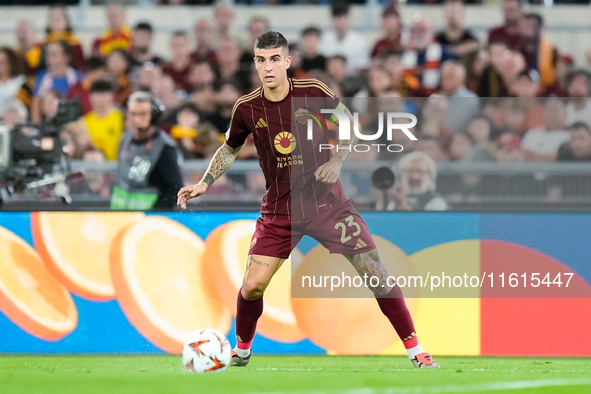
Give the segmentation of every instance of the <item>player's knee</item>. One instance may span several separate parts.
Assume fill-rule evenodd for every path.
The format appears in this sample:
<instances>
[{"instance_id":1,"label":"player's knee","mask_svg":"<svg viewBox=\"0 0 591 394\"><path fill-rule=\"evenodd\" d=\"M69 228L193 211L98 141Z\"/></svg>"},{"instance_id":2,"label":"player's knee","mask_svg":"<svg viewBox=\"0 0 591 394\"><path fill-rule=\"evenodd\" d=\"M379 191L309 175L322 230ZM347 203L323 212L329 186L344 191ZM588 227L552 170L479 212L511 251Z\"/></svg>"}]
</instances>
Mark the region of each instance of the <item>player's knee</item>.
<instances>
[{"instance_id":1,"label":"player's knee","mask_svg":"<svg viewBox=\"0 0 591 394\"><path fill-rule=\"evenodd\" d=\"M243 284L242 289L242 295L244 299L248 300L252 300L260 298L264 293L267 284L259 281L254 281L250 280L252 281L247 281Z\"/></svg>"}]
</instances>

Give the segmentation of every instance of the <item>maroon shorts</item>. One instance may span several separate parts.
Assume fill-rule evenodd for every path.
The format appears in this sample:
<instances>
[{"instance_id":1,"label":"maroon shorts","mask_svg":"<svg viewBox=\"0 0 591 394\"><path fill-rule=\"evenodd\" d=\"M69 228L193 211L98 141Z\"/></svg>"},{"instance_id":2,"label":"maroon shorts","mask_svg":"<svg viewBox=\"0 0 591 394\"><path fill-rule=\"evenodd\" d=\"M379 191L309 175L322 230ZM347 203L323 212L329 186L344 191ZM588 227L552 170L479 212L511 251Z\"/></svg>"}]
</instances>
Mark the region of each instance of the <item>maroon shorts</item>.
<instances>
[{"instance_id":1,"label":"maroon shorts","mask_svg":"<svg viewBox=\"0 0 591 394\"><path fill-rule=\"evenodd\" d=\"M325 247L332 253L347 254L355 254L368 251L377 248L366 224L354 207L352 201L347 201L307 219L293 221L291 220L265 217L257 219L255 232L252 239L249 254L255 254L273 257L287 258L305 234L313 238Z\"/></svg>"}]
</instances>

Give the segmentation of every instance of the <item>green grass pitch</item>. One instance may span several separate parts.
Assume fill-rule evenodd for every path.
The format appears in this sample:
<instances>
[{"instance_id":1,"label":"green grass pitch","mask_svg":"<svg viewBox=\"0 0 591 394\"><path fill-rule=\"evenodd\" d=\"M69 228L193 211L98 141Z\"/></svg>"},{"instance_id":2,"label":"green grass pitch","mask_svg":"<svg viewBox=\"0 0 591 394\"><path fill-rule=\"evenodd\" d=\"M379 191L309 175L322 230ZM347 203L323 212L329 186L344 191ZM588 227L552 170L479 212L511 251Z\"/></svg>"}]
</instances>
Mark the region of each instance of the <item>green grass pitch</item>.
<instances>
[{"instance_id":1,"label":"green grass pitch","mask_svg":"<svg viewBox=\"0 0 591 394\"><path fill-rule=\"evenodd\" d=\"M247 368L234 368L220 374L191 374L184 369L178 356L20 356L0 355L0 394L99 394L139 393L143 394L178 393L226 393L230 394L255 393L361 394L484 393L591 393L591 358L537 358L463 357L436 357L442 366L440 370L413 369L411 363L405 357L373 356L342 357L332 356L264 356L255 354Z\"/></svg>"}]
</instances>

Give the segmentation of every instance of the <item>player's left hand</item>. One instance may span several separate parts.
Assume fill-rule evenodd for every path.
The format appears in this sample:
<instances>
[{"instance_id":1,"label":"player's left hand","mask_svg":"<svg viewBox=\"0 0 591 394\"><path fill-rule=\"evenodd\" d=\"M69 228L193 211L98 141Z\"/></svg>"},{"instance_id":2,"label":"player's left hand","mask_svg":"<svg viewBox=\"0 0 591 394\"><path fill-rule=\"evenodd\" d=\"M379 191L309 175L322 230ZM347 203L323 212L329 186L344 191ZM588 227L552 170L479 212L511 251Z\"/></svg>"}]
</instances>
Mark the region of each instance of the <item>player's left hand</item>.
<instances>
[{"instance_id":1,"label":"player's left hand","mask_svg":"<svg viewBox=\"0 0 591 394\"><path fill-rule=\"evenodd\" d=\"M330 160L319 167L314 173L316 180L326 184L332 184L336 183L340 175L343 163L340 159L332 158Z\"/></svg>"}]
</instances>

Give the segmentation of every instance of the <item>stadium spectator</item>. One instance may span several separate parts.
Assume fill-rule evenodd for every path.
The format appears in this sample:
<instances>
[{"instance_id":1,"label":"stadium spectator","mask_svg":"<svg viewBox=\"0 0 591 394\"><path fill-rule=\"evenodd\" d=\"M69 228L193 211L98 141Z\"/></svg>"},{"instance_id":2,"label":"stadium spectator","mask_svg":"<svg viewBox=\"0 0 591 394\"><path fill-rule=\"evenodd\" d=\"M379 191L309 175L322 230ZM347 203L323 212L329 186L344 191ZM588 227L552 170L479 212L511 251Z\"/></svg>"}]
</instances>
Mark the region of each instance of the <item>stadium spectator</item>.
<instances>
[{"instance_id":1,"label":"stadium spectator","mask_svg":"<svg viewBox=\"0 0 591 394\"><path fill-rule=\"evenodd\" d=\"M392 188L380 192L376 206L376 210L424 211L445 211L450 209L449 205L443 196L436 191L436 187L437 169L434 161L429 155L423 152L412 152L402 157L399 162L400 176L400 183L395 184Z\"/></svg>"},{"instance_id":2,"label":"stadium spectator","mask_svg":"<svg viewBox=\"0 0 591 394\"><path fill-rule=\"evenodd\" d=\"M165 108L160 118L161 123L168 124L173 124L176 118L175 113L176 108L181 104L181 102L175 92L175 86L174 81L170 75L164 74L155 80L151 88L151 92L157 99L161 101Z\"/></svg>"},{"instance_id":3,"label":"stadium spectator","mask_svg":"<svg viewBox=\"0 0 591 394\"><path fill-rule=\"evenodd\" d=\"M97 56L93 56L86 61L86 73L84 79L78 82L70 88L67 94L67 98L70 99L78 98L81 103L83 114L84 115L91 111L90 94L90 87L94 81L105 77L107 72L105 59Z\"/></svg>"},{"instance_id":4,"label":"stadium spectator","mask_svg":"<svg viewBox=\"0 0 591 394\"><path fill-rule=\"evenodd\" d=\"M171 127L170 135L175 141L180 151L183 155L184 159L196 159L203 158L203 155L198 152L196 146L195 141L198 134L197 128L200 120L199 108L192 102L185 102L179 106L176 112L176 122L172 128Z\"/></svg>"},{"instance_id":5,"label":"stadium spectator","mask_svg":"<svg viewBox=\"0 0 591 394\"><path fill-rule=\"evenodd\" d=\"M232 31L234 16L234 11L232 5L220 1L216 6L214 12L214 18L216 22L216 28L214 36L214 47L219 48L222 41L233 41L240 47L246 47L246 43L242 41L242 36Z\"/></svg>"},{"instance_id":6,"label":"stadium spectator","mask_svg":"<svg viewBox=\"0 0 591 394\"><path fill-rule=\"evenodd\" d=\"M525 154L521 147L522 141L518 135L510 132L505 132L500 135L496 141L493 151L493 156L496 161L501 162L520 162L525 160Z\"/></svg>"},{"instance_id":7,"label":"stadium spectator","mask_svg":"<svg viewBox=\"0 0 591 394\"><path fill-rule=\"evenodd\" d=\"M444 161L448 160L448 156L446 152L442 148L437 138L431 135L425 134L421 134L416 144L416 150L425 153L429 156L435 161Z\"/></svg>"},{"instance_id":8,"label":"stadium spectator","mask_svg":"<svg viewBox=\"0 0 591 394\"><path fill-rule=\"evenodd\" d=\"M70 66L71 47L65 41L50 42L47 46L47 70L40 71L36 76L33 91L34 99L33 99L31 116L33 121L37 122L41 120L41 115L39 109L39 103L38 98L51 90L56 90L60 96L65 96L71 87L84 78L83 75Z\"/></svg>"},{"instance_id":9,"label":"stadium spectator","mask_svg":"<svg viewBox=\"0 0 591 394\"><path fill-rule=\"evenodd\" d=\"M289 44L289 55L291 58L291 62L290 67L287 71L288 73L288 77L293 78L303 78L308 77L308 73L302 69L302 53L301 49L298 44L294 43Z\"/></svg>"},{"instance_id":10,"label":"stadium spectator","mask_svg":"<svg viewBox=\"0 0 591 394\"><path fill-rule=\"evenodd\" d=\"M541 82L539 73L534 69L524 69L519 73L512 89L512 91L517 97L524 98L534 98L540 95Z\"/></svg>"},{"instance_id":11,"label":"stadium spectator","mask_svg":"<svg viewBox=\"0 0 591 394\"><path fill-rule=\"evenodd\" d=\"M240 52L238 47L235 42L226 40L221 42L217 52L219 63L219 76L220 80L226 80L230 79L235 81L238 85L241 92L247 93L250 89L251 82L250 79L251 70L253 62L253 57L251 57L251 66L247 69L242 69L240 66Z\"/></svg>"},{"instance_id":12,"label":"stadium spectator","mask_svg":"<svg viewBox=\"0 0 591 394\"><path fill-rule=\"evenodd\" d=\"M56 115L59 102L61 96L59 92L54 89L49 89L38 97L39 107L39 115L37 119L33 119L33 122L39 123L50 119Z\"/></svg>"},{"instance_id":13,"label":"stadium spectator","mask_svg":"<svg viewBox=\"0 0 591 394\"><path fill-rule=\"evenodd\" d=\"M134 66L134 62L132 57L128 51L118 48L111 51L106 60L107 67L107 71L115 83L115 95L114 99L116 104L122 107L124 107L128 98L133 91L130 80L130 74Z\"/></svg>"},{"instance_id":14,"label":"stadium spectator","mask_svg":"<svg viewBox=\"0 0 591 394\"><path fill-rule=\"evenodd\" d=\"M528 13L523 16L520 22L521 43L520 48L524 55L528 67L537 70L540 76L541 91L545 91L550 87L554 85L556 81L555 65L557 60L558 52L546 38L543 33L543 19L541 15L536 13Z\"/></svg>"},{"instance_id":15,"label":"stadium spectator","mask_svg":"<svg viewBox=\"0 0 591 394\"><path fill-rule=\"evenodd\" d=\"M480 81L485 70L489 66L490 62L490 55L487 49L480 49L475 57L470 69L467 73L467 78L466 85L468 89L476 93L478 93Z\"/></svg>"},{"instance_id":16,"label":"stadium spectator","mask_svg":"<svg viewBox=\"0 0 591 394\"><path fill-rule=\"evenodd\" d=\"M420 131L422 137L428 135L436 138L443 148L447 148L452 131L446 128L445 122L448 117L449 105L447 99L443 96L434 94L427 99L422 108L421 112Z\"/></svg>"},{"instance_id":17,"label":"stadium spectator","mask_svg":"<svg viewBox=\"0 0 591 394\"><path fill-rule=\"evenodd\" d=\"M434 92L440 84L440 68L442 63L451 59L451 55L444 46L435 41L432 26L428 21L420 16L416 16L410 30L410 34L409 41L403 52L401 60L406 78L411 79L415 79L420 91L419 95L428 96Z\"/></svg>"},{"instance_id":18,"label":"stadium spectator","mask_svg":"<svg viewBox=\"0 0 591 394\"><path fill-rule=\"evenodd\" d=\"M346 63L347 61L345 57L340 55L337 55L327 59L327 73L339 86L339 88L342 93L342 97L351 97L361 89L359 78L348 73Z\"/></svg>"},{"instance_id":19,"label":"stadium spectator","mask_svg":"<svg viewBox=\"0 0 591 394\"><path fill-rule=\"evenodd\" d=\"M518 135L521 137L530 128L543 125L543 109L536 103L529 103L530 99L508 99L503 102L501 106L504 113L504 121L503 125L505 130ZM528 123L528 114L530 111L535 113L541 117L541 121L537 125L531 126Z\"/></svg>"},{"instance_id":20,"label":"stadium spectator","mask_svg":"<svg viewBox=\"0 0 591 394\"><path fill-rule=\"evenodd\" d=\"M358 92L354 96L351 103L354 110L360 113L360 118L361 124L366 123L361 118L364 118L367 122L368 111L372 108L374 103L370 98L375 98L385 91L393 87L390 73L380 64L374 64L369 69L367 73L367 78L365 86Z\"/></svg>"},{"instance_id":21,"label":"stadium spectator","mask_svg":"<svg viewBox=\"0 0 591 394\"><path fill-rule=\"evenodd\" d=\"M454 59L462 63L466 70L471 71L473 62L478 53L480 46L478 39L468 30L464 28L464 18L465 12L462 0L446 0L444 9L446 24L445 29L437 34L435 38L439 43L450 51Z\"/></svg>"},{"instance_id":22,"label":"stadium spectator","mask_svg":"<svg viewBox=\"0 0 591 394\"><path fill-rule=\"evenodd\" d=\"M591 85L591 74L589 71L582 69L578 69L569 73L566 78L566 87L568 95L570 98L566 106L566 122L568 126L578 121L591 125L591 101L590 97Z\"/></svg>"},{"instance_id":23,"label":"stadium spectator","mask_svg":"<svg viewBox=\"0 0 591 394\"><path fill-rule=\"evenodd\" d=\"M5 47L0 47L0 114L2 114L14 100L18 98L18 94L26 80L26 78L23 73L22 64L17 54L11 48Z\"/></svg>"},{"instance_id":24,"label":"stadium spectator","mask_svg":"<svg viewBox=\"0 0 591 394\"><path fill-rule=\"evenodd\" d=\"M187 37L185 32L179 31L172 34L170 41L170 45L172 56L171 61L164 64L162 68L163 73L171 76L175 84L175 90L181 90L187 92L191 92L191 87L189 81L189 76L191 69L191 52Z\"/></svg>"},{"instance_id":25,"label":"stadium spectator","mask_svg":"<svg viewBox=\"0 0 591 394\"><path fill-rule=\"evenodd\" d=\"M210 64L206 61L202 61L192 65L190 77L190 81L193 88L193 92L190 97L190 100L194 102L206 117L214 114L217 109L215 86L215 76Z\"/></svg>"},{"instance_id":26,"label":"stadium spectator","mask_svg":"<svg viewBox=\"0 0 591 394\"><path fill-rule=\"evenodd\" d=\"M381 22L383 37L375 43L371 52L371 58L373 59L387 51L402 51L401 36L402 25L400 15L398 11L394 5L387 5L382 12Z\"/></svg>"},{"instance_id":27,"label":"stadium spectator","mask_svg":"<svg viewBox=\"0 0 591 394\"><path fill-rule=\"evenodd\" d=\"M582 122L576 122L569 127L571 133L571 137L569 142L562 145L559 150L558 155L558 161L591 161L591 131L588 125Z\"/></svg>"},{"instance_id":28,"label":"stadium spectator","mask_svg":"<svg viewBox=\"0 0 591 394\"><path fill-rule=\"evenodd\" d=\"M526 132L521 143L521 147L525 152L526 161L552 161L556 160L558 151L561 145L570 140L570 131L568 131L565 124L566 116L564 105L561 100L555 98L551 98L546 100L544 107L545 122L544 126L531 129Z\"/></svg>"},{"instance_id":29,"label":"stadium spectator","mask_svg":"<svg viewBox=\"0 0 591 394\"><path fill-rule=\"evenodd\" d=\"M216 93L215 101L217 104L217 110L206 119L206 121L212 123L216 128L220 134L224 134L227 131L230 124L233 109L236 101L241 95L239 88L233 80L222 80ZM249 154L242 157L247 157L251 155Z\"/></svg>"},{"instance_id":30,"label":"stadium spectator","mask_svg":"<svg viewBox=\"0 0 591 394\"><path fill-rule=\"evenodd\" d=\"M470 160L475 161L485 161L494 160L491 153L493 148L491 141L492 134L492 124L486 116L478 115L473 117L467 127L467 132L473 138L474 144L470 156Z\"/></svg>"},{"instance_id":31,"label":"stadium spectator","mask_svg":"<svg viewBox=\"0 0 591 394\"><path fill-rule=\"evenodd\" d=\"M509 92L503 77L502 71L503 63L506 59L507 47L505 43L501 41L496 41L489 44L489 49L488 47L490 63L484 68L478 85L478 89L477 93L479 97L507 97Z\"/></svg>"},{"instance_id":32,"label":"stadium spectator","mask_svg":"<svg viewBox=\"0 0 591 394\"><path fill-rule=\"evenodd\" d=\"M340 55L345 56L347 68L349 73L357 72L364 69L368 68L370 64L369 51L365 38L360 33L350 29L349 8L348 3L338 1L333 3L331 7L332 23L332 28L323 33L320 41L319 52L326 57L332 57L336 55Z\"/></svg>"},{"instance_id":33,"label":"stadium spectator","mask_svg":"<svg viewBox=\"0 0 591 394\"><path fill-rule=\"evenodd\" d=\"M85 171L85 180L92 193L100 195L101 197L108 198L111 192L111 179L110 175L101 171ZM86 162L104 162L105 160L104 154L99 149L91 148L83 153L82 158Z\"/></svg>"},{"instance_id":34,"label":"stadium spectator","mask_svg":"<svg viewBox=\"0 0 591 394\"><path fill-rule=\"evenodd\" d=\"M25 105L21 102L17 100L13 100L13 101L7 104L2 112L0 112L0 123L2 124L10 129L19 124L26 124L28 116L28 111Z\"/></svg>"},{"instance_id":35,"label":"stadium spectator","mask_svg":"<svg viewBox=\"0 0 591 394\"><path fill-rule=\"evenodd\" d=\"M114 89L113 85L109 80L99 79L93 82L90 87L90 98L92 110L84 116L84 122L93 143L94 147L102 152L106 160L113 161L117 159L117 154L120 141L124 127L124 120L122 112L114 106Z\"/></svg>"},{"instance_id":36,"label":"stadium spectator","mask_svg":"<svg viewBox=\"0 0 591 394\"><path fill-rule=\"evenodd\" d=\"M218 63L217 55L213 43L213 27L208 19L201 19L194 25L194 31L196 46L195 51L190 55L193 62L207 61L212 69L217 73Z\"/></svg>"},{"instance_id":37,"label":"stadium spectator","mask_svg":"<svg viewBox=\"0 0 591 394\"><path fill-rule=\"evenodd\" d=\"M480 105L478 97L465 86L466 75L466 71L464 67L461 63L454 61L446 61L441 68L441 93L447 98L448 104L448 108L447 117L445 121L445 127L451 131L460 131L464 130L473 116L478 113Z\"/></svg>"},{"instance_id":38,"label":"stadium spectator","mask_svg":"<svg viewBox=\"0 0 591 394\"><path fill-rule=\"evenodd\" d=\"M138 77L136 85L136 90L143 91L151 91L151 87L155 82L162 74L162 68L159 66L152 63L144 63L143 67L139 70Z\"/></svg>"},{"instance_id":39,"label":"stadium spectator","mask_svg":"<svg viewBox=\"0 0 591 394\"><path fill-rule=\"evenodd\" d=\"M152 53L150 48L152 43L153 35L153 29L151 24L147 22L138 22L135 26L133 30L132 43L130 52L135 62L139 65L143 65L148 62L158 65L164 62L164 59Z\"/></svg>"},{"instance_id":40,"label":"stadium spectator","mask_svg":"<svg viewBox=\"0 0 591 394\"><path fill-rule=\"evenodd\" d=\"M37 35L34 26L28 21L25 20L18 23L16 29L16 36L18 43L18 45L15 51L24 61L25 69L25 74L28 78L31 85L32 85L34 77L39 69L40 64L43 51L43 44L37 39Z\"/></svg>"},{"instance_id":41,"label":"stadium spectator","mask_svg":"<svg viewBox=\"0 0 591 394\"><path fill-rule=\"evenodd\" d=\"M314 26L303 29L301 36L302 62L302 68L304 71L319 70L326 70L326 57L318 53L321 35L321 30Z\"/></svg>"},{"instance_id":42,"label":"stadium spectator","mask_svg":"<svg viewBox=\"0 0 591 394\"><path fill-rule=\"evenodd\" d=\"M471 160L472 156L472 151L475 144L474 140L470 134L463 132L457 132L452 135L450 145L450 160L457 161L466 161Z\"/></svg>"},{"instance_id":43,"label":"stadium spectator","mask_svg":"<svg viewBox=\"0 0 591 394\"><path fill-rule=\"evenodd\" d=\"M51 5L48 10L48 18L46 32L45 46L49 43L59 41L65 41L70 45L71 49L70 65L76 69L82 71L84 70L85 60L82 46L78 37L74 34L70 18L67 7L60 5ZM43 59L41 63L45 63Z\"/></svg>"},{"instance_id":44,"label":"stadium spectator","mask_svg":"<svg viewBox=\"0 0 591 394\"><path fill-rule=\"evenodd\" d=\"M504 84L507 88L509 95L516 95L519 77L523 71L527 71L527 65L524 57L522 53L517 51L505 51L500 69L501 74Z\"/></svg>"},{"instance_id":45,"label":"stadium spectator","mask_svg":"<svg viewBox=\"0 0 591 394\"><path fill-rule=\"evenodd\" d=\"M133 33L130 28L125 25L125 11L122 5L118 4L109 4L106 9L106 14L109 28L98 38L92 43L92 54L105 57L109 55L113 50L118 49L129 50L131 46Z\"/></svg>"},{"instance_id":46,"label":"stadium spectator","mask_svg":"<svg viewBox=\"0 0 591 394\"><path fill-rule=\"evenodd\" d=\"M488 36L488 44L490 45L496 42L503 42L509 50L520 50L521 38L519 26L522 15L522 9L520 0L502 0L502 10L504 17L504 23L503 25L490 30Z\"/></svg>"}]
</instances>

